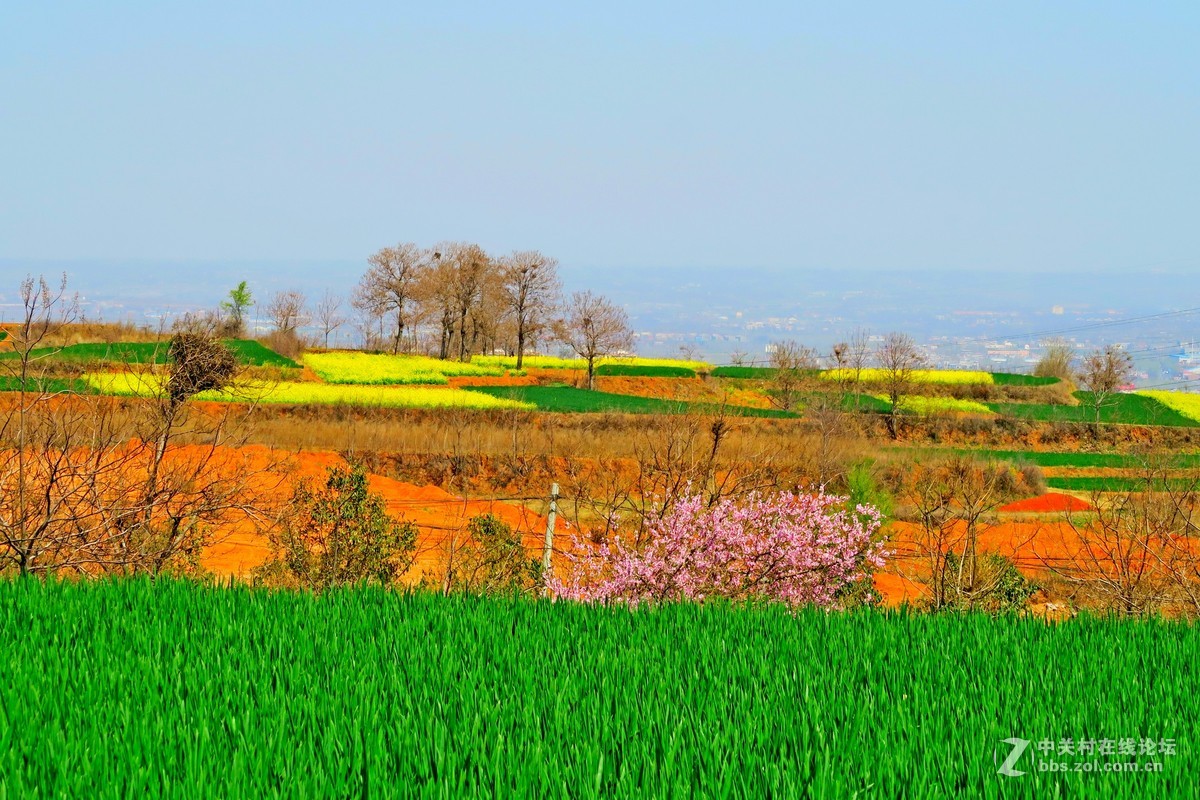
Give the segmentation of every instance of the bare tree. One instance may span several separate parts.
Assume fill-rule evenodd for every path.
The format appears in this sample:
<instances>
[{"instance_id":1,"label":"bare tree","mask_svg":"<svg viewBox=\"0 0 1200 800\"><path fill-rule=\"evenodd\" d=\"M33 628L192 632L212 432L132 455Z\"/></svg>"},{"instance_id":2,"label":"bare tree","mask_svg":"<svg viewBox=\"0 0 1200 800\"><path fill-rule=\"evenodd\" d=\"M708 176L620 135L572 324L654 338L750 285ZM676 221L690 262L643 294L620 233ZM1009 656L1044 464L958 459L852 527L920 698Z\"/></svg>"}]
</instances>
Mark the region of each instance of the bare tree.
<instances>
[{"instance_id":1,"label":"bare tree","mask_svg":"<svg viewBox=\"0 0 1200 800\"><path fill-rule=\"evenodd\" d=\"M1109 345L1088 355L1083 361L1077 376L1078 382L1082 388L1091 393L1090 404L1095 410L1095 423L1100 423L1102 409L1110 403L1111 397L1132 380L1133 364L1131 356L1118 346Z\"/></svg>"},{"instance_id":2,"label":"bare tree","mask_svg":"<svg viewBox=\"0 0 1200 800\"><path fill-rule=\"evenodd\" d=\"M886 336L876 355L881 371L881 381L888 398L889 410L887 421L889 433L893 439L898 438L897 418L903 397L910 392L914 381L914 373L925 365L925 360L911 337L906 334L894 332Z\"/></svg>"},{"instance_id":3,"label":"bare tree","mask_svg":"<svg viewBox=\"0 0 1200 800\"><path fill-rule=\"evenodd\" d=\"M536 251L516 251L500 262L500 284L504 299L515 323L516 347L516 368L521 370L527 344L549 325L551 315L558 304L561 291L561 283L558 276L558 262Z\"/></svg>"},{"instance_id":4,"label":"bare tree","mask_svg":"<svg viewBox=\"0 0 1200 800\"><path fill-rule=\"evenodd\" d=\"M26 375L18 404L5 404L0 413L0 444L11 456L0 459L0 570L29 574L95 574L163 571L198 562L200 552L232 514L249 514L271 489L252 477L253 469L224 445L232 444L230 423L236 412L198 415L200 424L187 424L186 402L198 392L223 387L232 371L232 353L208 334L179 333L172 342L168 372L164 376L153 363L121 373L131 383L141 380L151 396L121 402L76 395L62 365L53 378L35 379L29 364L16 368ZM65 296L31 280L22 285L26 316L10 337L18 362L47 355L34 346L70 314L73 305Z\"/></svg>"},{"instance_id":5,"label":"bare tree","mask_svg":"<svg viewBox=\"0 0 1200 800\"><path fill-rule=\"evenodd\" d=\"M952 562L951 554L960 546L963 538L954 513L953 486L950 477L940 465L923 463L918 461L907 466L899 497L913 512L918 528L914 537L914 552L906 553L901 550L897 554L900 558L909 557L916 559L923 567L921 577L926 580L930 593L929 603L934 611L944 608L950 601L949 573Z\"/></svg>"},{"instance_id":6,"label":"bare tree","mask_svg":"<svg viewBox=\"0 0 1200 800\"><path fill-rule=\"evenodd\" d=\"M458 348L458 360L463 361L468 360L469 348L467 334L468 321L472 311L483 297L487 277L493 263L482 248L475 244L465 243L453 243L440 247L442 259L450 265L450 289L457 326Z\"/></svg>"},{"instance_id":7,"label":"bare tree","mask_svg":"<svg viewBox=\"0 0 1200 800\"><path fill-rule=\"evenodd\" d=\"M1066 514L1067 529L1072 535L1062 535L1055 557L1039 554L1045 565L1057 576L1076 588L1085 603L1126 616L1140 616L1161 612L1180 583L1175 579L1182 574L1179 556L1195 550L1190 543L1190 519L1168 494L1161 491L1163 477L1148 469L1142 476L1141 485L1130 490L1106 493L1094 492L1090 498L1093 511Z\"/></svg>"},{"instance_id":8,"label":"bare tree","mask_svg":"<svg viewBox=\"0 0 1200 800\"><path fill-rule=\"evenodd\" d=\"M0 473L7 502L0 509L0 536L22 575L32 570L41 550L46 517L54 519L58 513L58 501L40 496L35 475L36 444L43 444L47 406L53 401L54 387L41 366L49 361L55 350L47 351L41 346L78 317L78 299L67 294L67 280L65 272L58 287L54 288L42 277L27 276L18 289L23 313L17 323L5 330L0 345L14 354L14 360L0 363L9 366L16 391L16 406L8 409L0 429L0 437L12 440L15 454L4 459L7 469ZM63 444L56 441L51 429L43 451ZM52 459L49 466L55 470L59 465Z\"/></svg>"},{"instance_id":9,"label":"bare tree","mask_svg":"<svg viewBox=\"0 0 1200 800\"><path fill-rule=\"evenodd\" d=\"M771 397L772 403L782 410L789 411L795 406L804 385L818 368L818 356L815 350L792 340L774 342L769 349L770 365L774 370L772 381L774 391Z\"/></svg>"},{"instance_id":10,"label":"bare tree","mask_svg":"<svg viewBox=\"0 0 1200 800\"><path fill-rule=\"evenodd\" d=\"M354 292L351 303L358 310L370 318L382 318L390 315L393 319L391 347L393 353L399 352L408 322L409 305L413 302L418 282L429 267L429 252L412 243L401 243L394 247L385 247L368 258L369 269L362 277Z\"/></svg>"},{"instance_id":11,"label":"bare tree","mask_svg":"<svg viewBox=\"0 0 1200 800\"><path fill-rule=\"evenodd\" d=\"M286 335L295 335L296 331L310 321L310 316L306 308L306 299L304 293L294 290L276 292L266 307L267 315L277 332Z\"/></svg>"},{"instance_id":12,"label":"bare tree","mask_svg":"<svg viewBox=\"0 0 1200 800\"><path fill-rule=\"evenodd\" d=\"M856 328L848 340L835 344L831 351L830 359L839 388L843 394L853 393L855 411L859 406L859 389L863 372L870 360L869 336L864 328Z\"/></svg>"},{"instance_id":13,"label":"bare tree","mask_svg":"<svg viewBox=\"0 0 1200 800\"><path fill-rule=\"evenodd\" d=\"M597 359L632 349L634 337L625 311L606 298L589 290L573 293L564 318L557 324L557 335L559 339L569 345L578 356L586 360L588 389L594 389L595 364Z\"/></svg>"},{"instance_id":14,"label":"bare tree","mask_svg":"<svg viewBox=\"0 0 1200 800\"><path fill-rule=\"evenodd\" d=\"M316 307L315 313L316 320L323 335L324 347L328 350L330 334L343 325L348 320L342 312L342 302L340 298L327 289Z\"/></svg>"},{"instance_id":15,"label":"bare tree","mask_svg":"<svg viewBox=\"0 0 1200 800\"><path fill-rule=\"evenodd\" d=\"M430 269L424 272L414 289L415 295L419 300L425 317L433 322L438 330L438 357L444 360L449 358L454 338L456 317L455 276L455 265L450 257L448 246L437 246L431 254Z\"/></svg>"},{"instance_id":16,"label":"bare tree","mask_svg":"<svg viewBox=\"0 0 1200 800\"><path fill-rule=\"evenodd\" d=\"M474 353L490 353L500 350L511 354L515 349L516 328L511 308L505 296L501 275L494 262L490 261L482 275L476 300L468 310L468 324L469 336L466 349L467 357Z\"/></svg>"},{"instance_id":17,"label":"bare tree","mask_svg":"<svg viewBox=\"0 0 1200 800\"><path fill-rule=\"evenodd\" d=\"M930 592L929 604L934 611L950 607L969 609L1002 610L1021 606L1032 592L1032 585L1021 579L1012 562L994 553L979 551L979 538L993 523L995 510L1005 497L1006 465L981 462L970 458L954 457L948 460L907 464L901 481L900 498L911 511L917 527L911 542L916 551L910 554L923 566L919 577L927 582Z\"/></svg>"}]
</instances>

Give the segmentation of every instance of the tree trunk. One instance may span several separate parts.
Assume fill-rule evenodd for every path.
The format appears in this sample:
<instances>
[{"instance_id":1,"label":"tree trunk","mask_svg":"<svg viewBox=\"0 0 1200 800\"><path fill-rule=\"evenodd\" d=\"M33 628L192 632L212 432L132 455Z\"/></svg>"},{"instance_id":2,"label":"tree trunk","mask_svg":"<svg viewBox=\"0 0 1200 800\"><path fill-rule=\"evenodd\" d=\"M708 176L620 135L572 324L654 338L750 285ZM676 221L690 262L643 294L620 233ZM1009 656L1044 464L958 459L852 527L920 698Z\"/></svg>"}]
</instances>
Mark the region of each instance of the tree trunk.
<instances>
[{"instance_id":1,"label":"tree trunk","mask_svg":"<svg viewBox=\"0 0 1200 800\"><path fill-rule=\"evenodd\" d=\"M398 315L396 331L393 342L393 355L398 354L402 339L404 328L403 318Z\"/></svg>"}]
</instances>

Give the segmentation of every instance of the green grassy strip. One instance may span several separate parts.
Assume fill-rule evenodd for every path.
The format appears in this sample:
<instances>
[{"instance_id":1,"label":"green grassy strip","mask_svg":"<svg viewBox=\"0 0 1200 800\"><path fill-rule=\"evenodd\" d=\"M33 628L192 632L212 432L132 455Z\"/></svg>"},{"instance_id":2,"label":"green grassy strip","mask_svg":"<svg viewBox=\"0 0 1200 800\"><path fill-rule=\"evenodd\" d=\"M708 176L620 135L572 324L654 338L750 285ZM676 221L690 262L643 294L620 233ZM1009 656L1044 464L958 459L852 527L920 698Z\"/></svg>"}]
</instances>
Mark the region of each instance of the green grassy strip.
<instances>
[{"instance_id":1,"label":"green grassy strip","mask_svg":"<svg viewBox=\"0 0 1200 800\"><path fill-rule=\"evenodd\" d=\"M645 365L614 363L604 363L596 367L595 374L599 376L643 377L690 378L696 377L696 371L691 368L656 365Z\"/></svg>"},{"instance_id":2,"label":"green grassy strip","mask_svg":"<svg viewBox=\"0 0 1200 800\"><path fill-rule=\"evenodd\" d=\"M93 389L82 379L30 377L25 381L26 392L41 393L94 393ZM20 392L22 383L19 376L0 375L0 392Z\"/></svg>"},{"instance_id":3,"label":"green grassy strip","mask_svg":"<svg viewBox=\"0 0 1200 800\"><path fill-rule=\"evenodd\" d=\"M996 460L1031 463L1043 467L1136 469L1146 466L1148 462L1146 457L1135 454L1118 453L1064 452L1044 452L1009 450L958 448L889 448L890 452L898 453L928 455L955 455L970 456L983 460ZM1196 453L1173 454L1165 458L1165 466L1178 469L1200 467L1200 454ZM1150 463L1159 465L1159 459L1152 457Z\"/></svg>"},{"instance_id":4,"label":"green grassy strip","mask_svg":"<svg viewBox=\"0 0 1200 800\"><path fill-rule=\"evenodd\" d=\"M1046 482L1048 488L1081 492L1122 492L1143 491L1147 490L1147 481L1138 479L1116 476L1095 477L1091 476L1081 477L1047 477ZM1198 488L1195 481L1184 478L1155 480L1150 483L1151 490L1161 490L1169 487L1178 489L1183 488Z\"/></svg>"},{"instance_id":5,"label":"green grassy strip","mask_svg":"<svg viewBox=\"0 0 1200 800\"><path fill-rule=\"evenodd\" d=\"M841 399L841 408L846 411L860 411L868 413L889 413L891 408L889 401L867 394L845 393Z\"/></svg>"},{"instance_id":6,"label":"green grassy strip","mask_svg":"<svg viewBox=\"0 0 1200 800\"><path fill-rule=\"evenodd\" d=\"M1101 409L1100 422L1108 424L1124 424L1187 427L1198 427L1200 423L1187 417L1152 398L1142 395L1124 393L1112 396ZM999 403L988 404L990 408L1005 416L1040 421L1050 421L1090 423L1095 421L1095 409L1089 405L1092 395L1087 392L1076 392L1075 396L1082 402L1077 406L1069 406L1041 404Z\"/></svg>"},{"instance_id":7,"label":"green grassy strip","mask_svg":"<svg viewBox=\"0 0 1200 800\"><path fill-rule=\"evenodd\" d=\"M259 342L255 340L238 339L240 340L222 340L235 354L241 363L249 365L299 369L301 365L297 362L278 353Z\"/></svg>"},{"instance_id":8,"label":"green grassy strip","mask_svg":"<svg viewBox=\"0 0 1200 800\"><path fill-rule=\"evenodd\" d=\"M720 408L715 404L692 403L593 391L566 386L471 386L470 391L532 403L540 410L557 412L654 414L713 413ZM786 418L797 416L792 413L774 409L762 409L738 406L726 407L727 413L737 416Z\"/></svg>"},{"instance_id":9,"label":"green grassy strip","mask_svg":"<svg viewBox=\"0 0 1200 800\"><path fill-rule=\"evenodd\" d=\"M1035 376L1031 375L993 372L993 380L996 385L1009 386L1046 386L1058 383L1060 379L1055 377Z\"/></svg>"},{"instance_id":10,"label":"green grassy strip","mask_svg":"<svg viewBox=\"0 0 1200 800\"><path fill-rule=\"evenodd\" d=\"M0 794L7 797L187 797L674 798L1102 798L1116 800L1194 796L1200 749L1189 745L1200 716L1193 676L1200 645L1192 625L1081 618L1052 626L1034 619L957 614L787 612L779 608L678 605L638 610L559 603L391 593L365 587L314 595L211 587L162 579L99 583L11 581L0 584L0 707L5 714L0 752ZM1084 757L1086 761L1162 764L1158 773L1039 771L1037 742L1130 738L1175 739L1175 755ZM997 774L1011 736L1034 742L1015 765L1022 778Z\"/></svg>"},{"instance_id":11,"label":"green grassy strip","mask_svg":"<svg viewBox=\"0 0 1200 800\"><path fill-rule=\"evenodd\" d=\"M85 343L70 345L63 348L39 348L32 352L36 355L49 356L54 360L75 363L166 364L168 359L169 342L114 343ZM300 368L296 362L277 353L256 340L222 340L236 355L240 363L255 366L268 366L284 368ZM17 354L11 351L0 353L1 359L15 359Z\"/></svg>"},{"instance_id":12,"label":"green grassy strip","mask_svg":"<svg viewBox=\"0 0 1200 800\"><path fill-rule=\"evenodd\" d=\"M713 369L711 375L715 377L739 379L772 379L777 371L773 368L763 367L729 366L721 366Z\"/></svg>"}]
</instances>

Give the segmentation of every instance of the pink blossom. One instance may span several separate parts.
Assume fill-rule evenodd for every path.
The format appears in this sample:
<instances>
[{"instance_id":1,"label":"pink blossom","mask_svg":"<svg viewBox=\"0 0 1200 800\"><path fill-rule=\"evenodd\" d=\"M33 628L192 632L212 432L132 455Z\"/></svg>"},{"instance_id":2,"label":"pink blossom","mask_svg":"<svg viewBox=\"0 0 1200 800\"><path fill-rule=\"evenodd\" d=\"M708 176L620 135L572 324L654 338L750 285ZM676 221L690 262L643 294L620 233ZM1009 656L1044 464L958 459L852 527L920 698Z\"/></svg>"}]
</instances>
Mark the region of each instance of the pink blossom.
<instances>
[{"instance_id":1,"label":"pink blossom","mask_svg":"<svg viewBox=\"0 0 1200 800\"><path fill-rule=\"evenodd\" d=\"M840 590L863 577L870 568L883 565L883 544L875 539L881 517L874 507L860 505L852 512L844 509L845 498L819 492L812 494L751 495L743 501L722 500L709 507L699 495L688 496L650 527L649 544L637 549L617 537L595 546L576 538L569 576L548 580L551 596L585 602L624 602L701 601L713 597L740 600L756 598L779 600L792 606L836 607Z\"/></svg>"}]
</instances>

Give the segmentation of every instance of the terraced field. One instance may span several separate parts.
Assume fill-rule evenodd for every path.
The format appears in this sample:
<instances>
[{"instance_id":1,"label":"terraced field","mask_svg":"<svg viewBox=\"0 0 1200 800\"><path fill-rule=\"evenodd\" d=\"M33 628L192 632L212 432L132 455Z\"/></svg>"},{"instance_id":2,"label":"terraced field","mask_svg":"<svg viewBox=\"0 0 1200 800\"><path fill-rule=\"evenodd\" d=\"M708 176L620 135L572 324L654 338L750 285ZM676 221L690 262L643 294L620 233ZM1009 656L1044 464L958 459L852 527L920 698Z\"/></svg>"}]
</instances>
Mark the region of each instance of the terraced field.
<instances>
[{"instance_id":1,"label":"terraced field","mask_svg":"<svg viewBox=\"0 0 1200 800\"><path fill-rule=\"evenodd\" d=\"M328 404L403 407L516 408L583 413L659 414L715 411L720 403L687 402L701 396L742 398L731 412L742 416L781 417L800 415L776 409L775 370L758 367L713 367L705 362L647 358L601 359L596 372L601 378L658 381L653 391L619 385L619 392L586 392L568 385L553 385L555 372L575 381L587 364L581 359L531 355L525 359L526 370L516 371L514 357L478 356L465 363L421 356L332 351L307 353L303 358L304 372L267 390L266 383L248 384L252 391L211 395L202 399L232 401L246 398L284 404ZM1091 424L1097 422L1090 393L1075 392L1072 406L1044 402L1053 395L1037 394L1057 379L966 370L921 370L914 374L915 387L901 399L899 413L924 417L947 415L1021 419L1036 422ZM132 385L147 379L116 377L112 367L159 368L167 362L167 346L162 343L95 343L74 345L42 353L51 370L42 369L30 387L56 392L94 392L129 395L156 391ZM1200 428L1200 398L1164 391L1113 394L1100 409L1099 424ZM883 371L870 368L859 373L862 391L842 396L842 409L869 414L889 413L892 407L877 387ZM301 365L252 340L228 340L243 365L296 369ZM703 390L665 391L660 382L702 380ZM829 370L812 373L830 386L849 376L845 371ZM987 397L1013 386L1005 395L1021 400L994 402L975 398L974 385ZM19 389L14 376L0 371L0 392ZM811 386L796 406L800 414L814 396ZM78 378L81 368L89 373L83 381Z\"/></svg>"}]
</instances>

